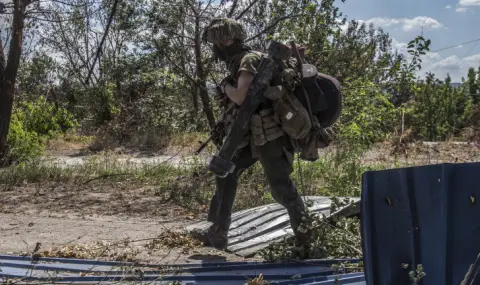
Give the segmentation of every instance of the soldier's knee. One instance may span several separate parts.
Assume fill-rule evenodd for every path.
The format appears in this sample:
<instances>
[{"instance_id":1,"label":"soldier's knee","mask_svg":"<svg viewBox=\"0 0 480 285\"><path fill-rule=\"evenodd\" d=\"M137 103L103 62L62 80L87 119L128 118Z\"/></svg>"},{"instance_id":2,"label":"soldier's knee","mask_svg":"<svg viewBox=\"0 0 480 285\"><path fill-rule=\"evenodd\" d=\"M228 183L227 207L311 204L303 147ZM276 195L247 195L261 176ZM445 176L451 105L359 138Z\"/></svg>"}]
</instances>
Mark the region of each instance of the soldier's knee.
<instances>
[{"instance_id":1,"label":"soldier's knee","mask_svg":"<svg viewBox=\"0 0 480 285\"><path fill-rule=\"evenodd\" d=\"M246 169L244 168L239 168L241 169L236 169L231 173L230 173L225 177L216 177L216 179L217 183L222 184L231 182L236 181L238 181L241 176Z\"/></svg>"},{"instance_id":2,"label":"soldier's knee","mask_svg":"<svg viewBox=\"0 0 480 285\"><path fill-rule=\"evenodd\" d=\"M291 182L292 181L286 181L281 184L274 184L270 185L271 189L271 193L274 200L281 204L290 204L294 203L298 200L299 196L296 190L293 186Z\"/></svg>"}]
</instances>

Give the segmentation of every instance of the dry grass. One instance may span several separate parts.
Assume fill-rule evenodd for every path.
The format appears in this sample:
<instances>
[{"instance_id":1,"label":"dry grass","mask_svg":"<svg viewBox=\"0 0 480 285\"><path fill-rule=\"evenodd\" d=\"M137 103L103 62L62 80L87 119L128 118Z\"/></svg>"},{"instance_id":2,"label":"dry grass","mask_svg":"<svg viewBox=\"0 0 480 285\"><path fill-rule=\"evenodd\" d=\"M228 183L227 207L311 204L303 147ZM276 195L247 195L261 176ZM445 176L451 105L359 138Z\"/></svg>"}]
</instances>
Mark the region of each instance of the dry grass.
<instances>
[{"instance_id":1,"label":"dry grass","mask_svg":"<svg viewBox=\"0 0 480 285\"><path fill-rule=\"evenodd\" d=\"M208 135L204 133L193 132L189 133L171 133L161 129L156 130L140 131L133 130L130 132L114 133L116 132L109 130L103 132L99 132L90 143L87 148L93 151L101 151L112 150L120 148L132 149L142 151L151 151L161 153L177 151L183 149L191 153L199 146L199 141L205 141Z\"/></svg>"},{"instance_id":2,"label":"dry grass","mask_svg":"<svg viewBox=\"0 0 480 285\"><path fill-rule=\"evenodd\" d=\"M48 141L46 149L56 151L68 151L85 149L93 141L94 137L90 136L86 136L78 135L74 133L68 133L63 136Z\"/></svg>"},{"instance_id":3,"label":"dry grass","mask_svg":"<svg viewBox=\"0 0 480 285\"><path fill-rule=\"evenodd\" d=\"M263 279L263 275L261 273L259 276L254 279L250 280L246 283L243 285L268 285L269 283Z\"/></svg>"},{"instance_id":4,"label":"dry grass","mask_svg":"<svg viewBox=\"0 0 480 285\"><path fill-rule=\"evenodd\" d=\"M75 258L76 259L99 259L119 261L127 261L131 262L136 261L136 256L141 253L141 246L149 251L163 249L181 249L181 254L188 254L193 250L203 247L203 243L195 239L186 233L167 230L155 238L144 240L134 240L126 239L120 242L114 242L100 241L90 244L70 244L60 247L56 247L46 250L40 250L41 244L37 242L37 248L31 253L25 252L21 255L31 255L35 257ZM139 246L133 246L138 242L146 242Z\"/></svg>"},{"instance_id":5,"label":"dry grass","mask_svg":"<svg viewBox=\"0 0 480 285\"><path fill-rule=\"evenodd\" d=\"M201 242L195 239L187 233L171 231L169 230L162 233L156 238L148 242L145 246L147 249L154 250L165 248L182 248L182 253L187 254L192 250L196 249L203 246Z\"/></svg>"},{"instance_id":6,"label":"dry grass","mask_svg":"<svg viewBox=\"0 0 480 285\"><path fill-rule=\"evenodd\" d=\"M99 241L93 244L71 244L61 247L57 247L40 252L38 253L42 257L70 258L81 259L95 259L99 258L117 261L135 261L135 256L139 255L139 250L133 247L130 241L127 239L120 243L115 243L103 241Z\"/></svg>"}]
</instances>

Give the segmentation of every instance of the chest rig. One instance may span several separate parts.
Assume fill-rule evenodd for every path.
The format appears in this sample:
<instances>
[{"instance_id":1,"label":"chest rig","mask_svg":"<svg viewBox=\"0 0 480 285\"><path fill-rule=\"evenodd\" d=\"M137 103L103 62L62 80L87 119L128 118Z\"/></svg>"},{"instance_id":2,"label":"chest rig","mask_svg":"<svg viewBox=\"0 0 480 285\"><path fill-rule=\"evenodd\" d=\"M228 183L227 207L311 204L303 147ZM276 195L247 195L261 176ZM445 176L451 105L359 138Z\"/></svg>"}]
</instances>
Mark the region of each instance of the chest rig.
<instances>
[{"instance_id":1,"label":"chest rig","mask_svg":"<svg viewBox=\"0 0 480 285\"><path fill-rule=\"evenodd\" d=\"M238 148L244 147L250 144L252 150L252 154L255 158L256 156L255 146L261 146L284 135L285 135L281 127L280 122L274 111L271 100L267 100L260 105L251 119L250 124L250 130ZM244 57L249 54L255 54L258 58L258 63L260 63L260 59L263 54L259 52L250 50L235 55L227 65L229 72L231 78L238 80L238 70L239 70ZM227 134L232 124L235 119L238 108L233 102L229 102L226 107L230 111L225 114L225 131Z\"/></svg>"}]
</instances>

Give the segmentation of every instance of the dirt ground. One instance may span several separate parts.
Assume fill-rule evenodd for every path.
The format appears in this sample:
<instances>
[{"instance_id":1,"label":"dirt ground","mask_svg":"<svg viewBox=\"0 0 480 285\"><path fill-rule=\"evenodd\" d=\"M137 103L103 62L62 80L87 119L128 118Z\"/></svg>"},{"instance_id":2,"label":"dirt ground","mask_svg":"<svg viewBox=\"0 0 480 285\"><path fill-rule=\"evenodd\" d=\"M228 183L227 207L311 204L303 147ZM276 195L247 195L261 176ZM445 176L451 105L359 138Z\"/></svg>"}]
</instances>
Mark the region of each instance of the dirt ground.
<instances>
[{"instance_id":1,"label":"dirt ground","mask_svg":"<svg viewBox=\"0 0 480 285\"><path fill-rule=\"evenodd\" d=\"M53 252L63 251L61 258L65 256L65 251L70 251L71 257L83 256L94 259L113 259L117 256L127 255L141 262L152 262L165 264L220 261L225 260L242 262L245 258L204 247L187 237L182 242L173 242L177 237L173 235L169 236L170 232L181 232L185 226L205 219L205 207L202 213L191 213L177 206L164 202L161 197L154 196L142 189L116 189L107 186L99 187L85 187L81 188L65 185L55 185L38 188L26 185L9 191L0 191L0 254L31 254L38 242L42 244L40 252L46 251ZM97 250L99 241L105 242L105 252ZM72 249L78 245L86 245L85 249Z\"/></svg>"},{"instance_id":2,"label":"dirt ground","mask_svg":"<svg viewBox=\"0 0 480 285\"><path fill-rule=\"evenodd\" d=\"M165 246L168 242L162 241L152 245L151 242L160 235L178 230L190 224L205 220L206 207L202 213L192 213L165 201L160 197L151 194L149 189L132 189L127 185L77 186L57 184L45 186L25 185L9 191L0 191L0 254L30 254L38 243L42 243L40 251L64 248L69 245L91 245L100 241L118 243L108 247L116 247L120 251L138 250L132 257L143 262L153 262L165 264L223 260L240 261L244 258L200 246L193 246L186 248L181 245ZM408 148L401 159L416 164L424 164L446 162L463 162L480 161L480 147L476 144L427 144ZM81 163L81 149L57 149L49 152L49 157L58 158L68 164ZM365 159L365 163L391 163L393 160L388 149L384 147L369 152ZM129 155L140 161L149 160L154 163L152 155L142 159L139 155ZM165 159L169 155L163 155L156 158Z\"/></svg>"},{"instance_id":3,"label":"dirt ground","mask_svg":"<svg viewBox=\"0 0 480 285\"><path fill-rule=\"evenodd\" d=\"M65 215L58 215L42 216L27 214L20 215L16 214L1 214L0 219L0 254L18 254L31 253L38 243L42 243L40 252L54 248L62 249L69 245L90 245L91 248L104 250L118 255L135 251L134 259L143 262L150 262L166 264L221 261L225 260L242 262L243 258L213 249L202 247L194 247L185 251L183 247L158 247L153 250L144 246L155 237L168 230L179 230L188 223L181 218L171 221L158 219L126 218L121 218L114 216L81 217ZM123 240L130 240L128 247L123 246ZM95 245L99 241L106 241L107 245ZM100 256L86 253L94 260ZM109 243L120 243L116 244L108 246ZM78 253L71 257L78 257ZM106 259L103 255L100 259Z\"/></svg>"}]
</instances>

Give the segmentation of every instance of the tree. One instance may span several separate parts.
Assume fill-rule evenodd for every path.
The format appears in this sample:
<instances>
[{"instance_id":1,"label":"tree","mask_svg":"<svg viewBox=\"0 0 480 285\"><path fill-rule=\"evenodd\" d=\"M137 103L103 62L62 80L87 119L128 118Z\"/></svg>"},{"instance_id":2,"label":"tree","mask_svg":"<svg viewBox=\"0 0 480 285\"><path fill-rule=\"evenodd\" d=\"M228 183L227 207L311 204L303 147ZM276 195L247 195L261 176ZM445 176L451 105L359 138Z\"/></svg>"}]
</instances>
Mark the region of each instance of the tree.
<instances>
[{"instance_id":1,"label":"tree","mask_svg":"<svg viewBox=\"0 0 480 285\"><path fill-rule=\"evenodd\" d=\"M215 71L220 69L216 62L212 62L210 45L205 45L201 39L201 33L210 20L215 17L227 17L234 18L244 25L248 35L246 42L255 49L265 50L266 42L275 35L275 39L280 40L285 39L281 35L286 33L289 26L288 21L298 21L302 16L306 17L308 7L318 5L316 1L277 1L256 0L246 1L239 0L221 1L220 5L215 5L213 0L204 2L191 0L156 0L147 5L148 19L144 26L144 48L157 54L159 59L172 67L175 72L185 78L192 95L192 100L196 113L198 104L196 100L200 100L204 113L208 120L209 125L213 126L215 122L207 81L212 77L225 72Z\"/></svg>"},{"instance_id":2,"label":"tree","mask_svg":"<svg viewBox=\"0 0 480 285\"><path fill-rule=\"evenodd\" d=\"M0 123L0 160L4 157L6 151L9 128L11 118L14 99L15 85L20 62L20 58L22 53L22 48L26 8L33 2L30 0L13 0L13 18L11 26L11 36L7 60L5 60L5 53L3 49L3 42L0 38Z\"/></svg>"},{"instance_id":3,"label":"tree","mask_svg":"<svg viewBox=\"0 0 480 285\"><path fill-rule=\"evenodd\" d=\"M469 92L469 96L474 100L474 104L479 102L479 96L474 94L478 94L480 90L479 85L479 81L477 78L477 73L473 67L472 67L468 69L467 79L466 83L468 86L467 92ZM478 75L480 78L480 73Z\"/></svg>"}]
</instances>

